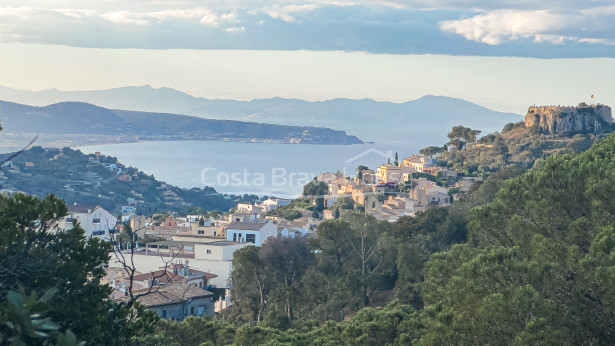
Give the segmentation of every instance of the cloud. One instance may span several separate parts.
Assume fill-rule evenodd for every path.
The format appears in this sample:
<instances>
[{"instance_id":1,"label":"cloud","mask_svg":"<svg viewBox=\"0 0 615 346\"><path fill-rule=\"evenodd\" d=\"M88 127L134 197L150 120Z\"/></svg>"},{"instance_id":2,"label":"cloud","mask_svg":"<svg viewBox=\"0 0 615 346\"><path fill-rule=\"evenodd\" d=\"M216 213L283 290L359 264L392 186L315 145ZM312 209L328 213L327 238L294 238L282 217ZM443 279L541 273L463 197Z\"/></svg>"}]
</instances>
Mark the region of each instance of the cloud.
<instances>
[{"instance_id":1,"label":"cloud","mask_svg":"<svg viewBox=\"0 0 615 346\"><path fill-rule=\"evenodd\" d=\"M611 46L615 46L615 40L610 40L602 38L582 38L577 41L581 43L598 44Z\"/></svg>"},{"instance_id":2,"label":"cloud","mask_svg":"<svg viewBox=\"0 0 615 346\"><path fill-rule=\"evenodd\" d=\"M534 43L548 43L560 45L572 42L609 45L615 38L615 6L602 6L564 12L554 12L550 10L535 10L531 11L511 10L496 10L478 14L468 18L442 21L439 26L442 31L454 33L462 36L466 39L491 45L498 45L521 38L531 38Z\"/></svg>"},{"instance_id":3,"label":"cloud","mask_svg":"<svg viewBox=\"0 0 615 346\"><path fill-rule=\"evenodd\" d=\"M531 11L503 10L499 10L485 14L477 15L473 17L465 19L444 21L440 26L443 31L455 33L461 35L467 39L492 45L499 45L505 40L516 40L520 38L535 37L535 40L541 41L553 36L548 34L557 30L562 29L567 18L563 15L553 14L545 10Z\"/></svg>"},{"instance_id":4,"label":"cloud","mask_svg":"<svg viewBox=\"0 0 615 346\"><path fill-rule=\"evenodd\" d=\"M615 56L612 46L615 41L615 6L604 0L587 1L577 0L515 0L490 1L484 0L303 0L299 1L277 0L179 0L173 1L151 0L128 1L110 0L19 0L20 6L15 6L15 1L0 0L0 42L31 42L75 46L167 49L171 48L208 49L343 50L398 54L504 55L546 57L589 56Z\"/></svg>"},{"instance_id":5,"label":"cloud","mask_svg":"<svg viewBox=\"0 0 615 346\"><path fill-rule=\"evenodd\" d=\"M171 20L197 20L202 24L213 27L218 27L221 20L228 20L233 19L232 16L225 15L221 16L207 8L199 7L188 9L170 9L158 11L144 12L137 12L126 10L110 11L101 15L101 17L113 23L118 24L151 25L149 24L162 23Z\"/></svg>"},{"instance_id":6,"label":"cloud","mask_svg":"<svg viewBox=\"0 0 615 346\"><path fill-rule=\"evenodd\" d=\"M245 32L246 30L246 28L244 27L229 27L224 29L222 29L226 32L230 33L234 33Z\"/></svg>"},{"instance_id":7,"label":"cloud","mask_svg":"<svg viewBox=\"0 0 615 346\"><path fill-rule=\"evenodd\" d=\"M304 4L300 5L294 4L283 6L276 5L270 6L266 6L257 11L253 11L253 13L261 12L266 14L270 17L275 19L279 19L286 22L293 22L298 21L293 14L301 14L309 12L318 9L321 5L313 4Z\"/></svg>"},{"instance_id":8,"label":"cloud","mask_svg":"<svg viewBox=\"0 0 615 346\"><path fill-rule=\"evenodd\" d=\"M121 24L142 25L147 25L151 22L141 17L143 16L138 16L131 12L126 10L120 11L114 11L103 14L101 17L106 20L115 24Z\"/></svg>"}]
</instances>

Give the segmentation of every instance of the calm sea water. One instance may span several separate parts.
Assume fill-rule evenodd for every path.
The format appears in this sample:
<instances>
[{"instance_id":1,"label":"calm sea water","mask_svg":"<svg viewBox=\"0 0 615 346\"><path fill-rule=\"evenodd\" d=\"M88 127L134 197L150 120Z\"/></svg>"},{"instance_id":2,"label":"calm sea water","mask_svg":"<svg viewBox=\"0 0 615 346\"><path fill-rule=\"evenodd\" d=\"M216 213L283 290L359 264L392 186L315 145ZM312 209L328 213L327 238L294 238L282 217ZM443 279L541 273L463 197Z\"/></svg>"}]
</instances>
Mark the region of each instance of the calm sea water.
<instances>
[{"instance_id":1,"label":"calm sea water","mask_svg":"<svg viewBox=\"0 0 615 346\"><path fill-rule=\"evenodd\" d=\"M296 197L301 194L302 186L320 173L341 171L353 176L357 165L365 165L373 169L386 162L389 156L394 157L397 151L400 159L417 153L418 149L398 145L376 144L348 145L311 145L248 143L213 141L184 141L166 142L152 142L87 146L78 148L85 153L93 153L98 151L104 154L116 157L125 165L135 167L148 174L152 174L159 180L185 188L210 186L223 193L265 195L283 197Z\"/></svg>"}]
</instances>

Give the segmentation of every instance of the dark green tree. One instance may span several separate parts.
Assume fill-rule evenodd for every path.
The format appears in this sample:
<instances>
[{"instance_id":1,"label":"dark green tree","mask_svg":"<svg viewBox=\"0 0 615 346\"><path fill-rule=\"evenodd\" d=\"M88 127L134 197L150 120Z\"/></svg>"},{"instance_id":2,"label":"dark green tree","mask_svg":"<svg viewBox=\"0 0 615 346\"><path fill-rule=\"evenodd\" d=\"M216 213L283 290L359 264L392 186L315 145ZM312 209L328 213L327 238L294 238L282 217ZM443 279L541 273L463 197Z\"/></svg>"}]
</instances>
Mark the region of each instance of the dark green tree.
<instances>
[{"instance_id":1,"label":"dark green tree","mask_svg":"<svg viewBox=\"0 0 615 346\"><path fill-rule=\"evenodd\" d=\"M107 313L112 305L108 299L110 288L99 283L104 273L102 266L109 260L110 244L95 238L85 239L83 230L77 225L66 231L58 231L57 220L68 213L65 202L50 194L42 200L32 196L18 194L13 197L0 197L0 299L5 300L8 292L18 290L20 286L26 291L41 295L55 287L60 293L49 301L51 309L48 315L63 330L71 329L80 339L106 345L112 336L108 334Z\"/></svg>"},{"instance_id":2,"label":"dark green tree","mask_svg":"<svg viewBox=\"0 0 615 346\"><path fill-rule=\"evenodd\" d=\"M460 150L466 147L468 143L476 141L477 137L482 131L475 130L462 126L454 126L451 131L447 135L450 141L448 144L459 150Z\"/></svg>"},{"instance_id":3,"label":"dark green tree","mask_svg":"<svg viewBox=\"0 0 615 346\"><path fill-rule=\"evenodd\" d=\"M326 183L315 180L304 186L303 192L303 196L312 200L313 204L316 206L316 210L321 211L324 209L324 198L327 193L328 195L328 186Z\"/></svg>"},{"instance_id":4,"label":"dark green tree","mask_svg":"<svg viewBox=\"0 0 615 346\"><path fill-rule=\"evenodd\" d=\"M423 149L419 150L419 153L426 156L432 157L436 156L446 150L446 147L430 146Z\"/></svg>"},{"instance_id":5,"label":"dark green tree","mask_svg":"<svg viewBox=\"0 0 615 346\"><path fill-rule=\"evenodd\" d=\"M268 282L273 288L274 292L269 296L270 304L275 304L279 306L278 311L283 312L291 322L295 318L294 312L302 301L302 293L299 284L309 267L313 264L314 256L308 243L305 238L299 238L283 237L281 238L269 238L265 244L260 248L259 255L264 265Z\"/></svg>"},{"instance_id":6,"label":"dark green tree","mask_svg":"<svg viewBox=\"0 0 615 346\"><path fill-rule=\"evenodd\" d=\"M231 300L235 303L242 312L249 314L250 320L260 322L265 316L267 305L267 300L271 287L266 268L264 263L259 255L259 248L255 246L248 246L235 251L233 258L233 269L231 277L233 286Z\"/></svg>"}]
</instances>

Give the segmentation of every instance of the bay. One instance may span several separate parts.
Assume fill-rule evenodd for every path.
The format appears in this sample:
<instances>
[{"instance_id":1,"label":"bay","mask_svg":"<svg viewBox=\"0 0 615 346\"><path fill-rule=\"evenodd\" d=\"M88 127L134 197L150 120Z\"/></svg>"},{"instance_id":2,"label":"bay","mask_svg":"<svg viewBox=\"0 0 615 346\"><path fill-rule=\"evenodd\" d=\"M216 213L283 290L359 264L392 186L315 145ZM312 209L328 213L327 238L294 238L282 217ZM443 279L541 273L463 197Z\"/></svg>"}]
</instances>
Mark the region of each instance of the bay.
<instances>
[{"instance_id":1,"label":"bay","mask_svg":"<svg viewBox=\"0 0 615 346\"><path fill-rule=\"evenodd\" d=\"M154 141L148 142L84 146L77 148L86 153L102 152L102 154L116 157L122 164L134 167L167 183L186 188L210 186L223 193L236 194L251 194L293 198L301 194L303 185L310 181L320 173L341 171L348 175L354 175L357 165L365 165L374 170L390 158L391 163L397 151L400 159L418 153L418 149L395 144L324 145L253 143L214 141Z\"/></svg>"}]
</instances>

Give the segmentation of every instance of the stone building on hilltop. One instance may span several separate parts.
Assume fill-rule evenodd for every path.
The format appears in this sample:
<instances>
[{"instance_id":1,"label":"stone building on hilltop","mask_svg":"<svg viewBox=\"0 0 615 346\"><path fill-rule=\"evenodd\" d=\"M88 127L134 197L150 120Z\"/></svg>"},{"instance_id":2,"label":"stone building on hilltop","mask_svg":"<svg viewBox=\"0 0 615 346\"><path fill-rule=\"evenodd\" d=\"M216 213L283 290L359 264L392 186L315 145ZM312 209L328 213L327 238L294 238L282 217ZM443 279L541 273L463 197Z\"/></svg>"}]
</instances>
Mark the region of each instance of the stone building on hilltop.
<instances>
[{"instance_id":1,"label":"stone building on hilltop","mask_svg":"<svg viewBox=\"0 0 615 346\"><path fill-rule=\"evenodd\" d=\"M599 104L591 106L583 103L576 107L550 106L530 107L525 119L525 126L536 131L543 134L561 134L574 132L585 133L600 133L604 131L605 127L613 123L611 108L608 106Z\"/></svg>"}]
</instances>

